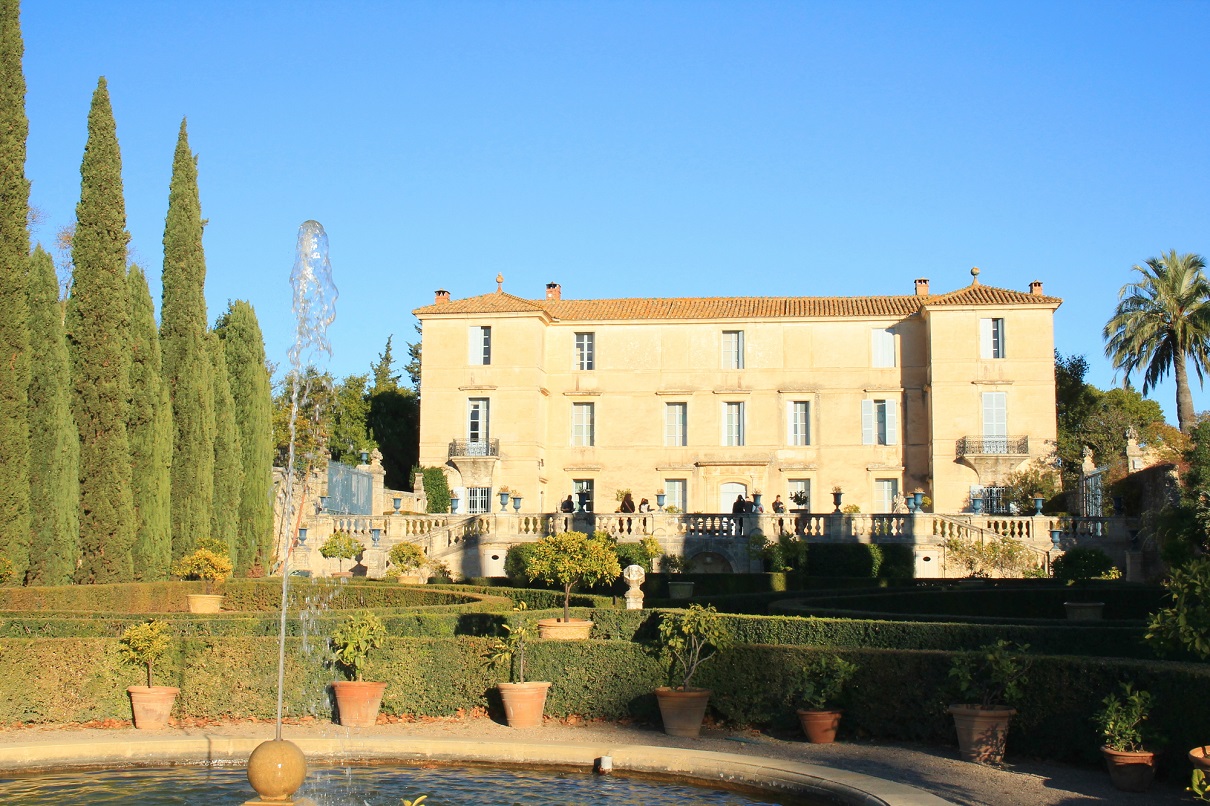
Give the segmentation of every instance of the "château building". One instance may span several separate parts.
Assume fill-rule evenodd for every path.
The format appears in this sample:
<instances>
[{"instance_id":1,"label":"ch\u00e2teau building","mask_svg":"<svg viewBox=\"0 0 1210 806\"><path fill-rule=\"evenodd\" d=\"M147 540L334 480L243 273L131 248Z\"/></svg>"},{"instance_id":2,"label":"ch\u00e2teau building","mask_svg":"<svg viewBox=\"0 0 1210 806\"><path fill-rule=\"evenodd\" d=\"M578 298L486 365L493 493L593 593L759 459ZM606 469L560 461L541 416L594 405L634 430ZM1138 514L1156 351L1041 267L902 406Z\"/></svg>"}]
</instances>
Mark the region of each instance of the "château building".
<instances>
[{"instance_id":1,"label":"ch\u00e2teau building","mask_svg":"<svg viewBox=\"0 0 1210 806\"><path fill-rule=\"evenodd\" d=\"M775 497L804 493L813 512L832 512L834 487L863 512L892 512L898 496L921 489L932 498L934 512L968 512L973 490L995 511L998 487L1010 471L1052 454L1056 437L1053 317L1062 300L1045 295L1037 280L1023 292L983 284L974 268L969 286L934 294L927 279L916 280L913 294L879 296L625 299L565 299L560 284L550 283L538 300L506 293L500 276L494 292L458 299L440 289L433 304L414 310L422 325L422 355L420 463L444 468L461 513L487 512L503 486L523 498L521 512L553 512L566 497L583 490L593 511L614 512L617 491L626 489L655 506L661 490L667 504L686 512L730 512L736 497L761 492L766 509Z\"/></svg>"}]
</instances>

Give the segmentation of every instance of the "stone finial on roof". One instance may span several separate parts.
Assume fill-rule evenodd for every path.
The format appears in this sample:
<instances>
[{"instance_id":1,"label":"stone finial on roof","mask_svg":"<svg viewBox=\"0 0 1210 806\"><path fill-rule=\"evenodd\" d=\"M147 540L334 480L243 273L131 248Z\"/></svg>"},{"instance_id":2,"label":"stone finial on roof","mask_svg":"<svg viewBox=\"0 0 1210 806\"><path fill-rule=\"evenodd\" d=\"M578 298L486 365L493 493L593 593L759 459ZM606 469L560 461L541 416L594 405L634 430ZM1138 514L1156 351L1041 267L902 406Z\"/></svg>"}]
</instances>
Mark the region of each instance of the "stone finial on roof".
<instances>
[{"instance_id":1,"label":"stone finial on roof","mask_svg":"<svg viewBox=\"0 0 1210 806\"><path fill-rule=\"evenodd\" d=\"M972 267L970 272L972 277L972 285L979 285L978 277L980 273L980 269L977 267Z\"/></svg>"},{"instance_id":2,"label":"stone finial on roof","mask_svg":"<svg viewBox=\"0 0 1210 806\"><path fill-rule=\"evenodd\" d=\"M502 293L502 287L504 280L502 273L498 273L496 279L498 285L497 289L497 293Z\"/></svg>"}]
</instances>

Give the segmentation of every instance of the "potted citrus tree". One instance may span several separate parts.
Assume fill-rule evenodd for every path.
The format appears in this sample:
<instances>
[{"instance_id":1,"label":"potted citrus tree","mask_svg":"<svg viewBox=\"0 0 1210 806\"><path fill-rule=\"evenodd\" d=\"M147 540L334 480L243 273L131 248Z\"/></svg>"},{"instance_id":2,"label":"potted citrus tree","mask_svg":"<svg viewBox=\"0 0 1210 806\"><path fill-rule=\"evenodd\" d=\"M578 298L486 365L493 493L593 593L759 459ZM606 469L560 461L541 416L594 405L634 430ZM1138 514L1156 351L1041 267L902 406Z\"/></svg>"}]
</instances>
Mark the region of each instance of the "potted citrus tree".
<instances>
[{"instance_id":1,"label":"potted citrus tree","mask_svg":"<svg viewBox=\"0 0 1210 806\"><path fill-rule=\"evenodd\" d=\"M526 643L531 637L531 626L519 616L513 625L504 624L505 636L492 645L488 658L489 664L494 667L507 667L511 681L497 684L505 710L506 722L510 727L519 728L541 727L545 703L551 682L525 681L525 661ZM523 611L527 608L524 602L520 602L514 610Z\"/></svg>"},{"instance_id":2,"label":"potted citrus tree","mask_svg":"<svg viewBox=\"0 0 1210 806\"><path fill-rule=\"evenodd\" d=\"M953 716L962 760L996 765L1002 762L1009 723L1017 711L1011 706L1023 696L1030 663L1024 654L1028 649L1027 645L1016 646L1004 639L970 652L958 653L948 674L964 701L949 706L948 711Z\"/></svg>"},{"instance_id":3,"label":"potted citrus tree","mask_svg":"<svg viewBox=\"0 0 1210 806\"><path fill-rule=\"evenodd\" d=\"M145 667L147 686L131 686L126 689L131 700L134 724L137 729L160 729L166 727L179 688L153 685L153 665L169 651L171 644L171 637L168 623L152 619L125 629L118 643L124 660L132 664Z\"/></svg>"},{"instance_id":4,"label":"potted citrus tree","mask_svg":"<svg viewBox=\"0 0 1210 806\"><path fill-rule=\"evenodd\" d=\"M1094 720L1104 741L1101 751L1106 761L1112 784L1120 791L1142 792L1148 789L1155 773L1155 755L1144 747L1144 723L1148 718L1152 704L1152 698L1149 692L1135 689L1131 683L1121 683L1120 693L1107 695L1102 702L1102 709L1095 714Z\"/></svg>"},{"instance_id":5,"label":"potted citrus tree","mask_svg":"<svg viewBox=\"0 0 1210 806\"><path fill-rule=\"evenodd\" d=\"M187 594L189 611L193 613L217 613L221 611L223 595L214 593L214 587L227 579L233 571L233 565L228 555L226 545L220 541L209 538L202 538L193 552L183 557L174 564L171 570L172 575L181 579L203 581L205 594Z\"/></svg>"},{"instance_id":6,"label":"potted citrus tree","mask_svg":"<svg viewBox=\"0 0 1210 806\"><path fill-rule=\"evenodd\" d=\"M563 618L538 620L539 637L563 640L573 640L589 637L593 624L591 620L570 618L570 599L573 585L580 584L592 585L602 581L613 581L620 575L621 569L616 555L608 541L589 536L583 532L569 531L560 534L550 535L534 543L526 567L526 575L530 580L541 579L548 583L562 586L564 594Z\"/></svg>"},{"instance_id":7,"label":"potted citrus tree","mask_svg":"<svg viewBox=\"0 0 1210 806\"><path fill-rule=\"evenodd\" d=\"M331 534L320 547L320 555L328 559L337 558L338 570L330 576L340 578L352 578L352 572L343 571L343 561L347 559L354 559L362 553L363 547L360 542L347 532L338 531Z\"/></svg>"},{"instance_id":8,"label":"potted citrus tree","mask_svg":"<svg viewBox=\"0 0 1210 806\"><path fill-rule=\"evenodd\" d=\"M857 664L846 661L836 655L818 655L804 665L797 691L798 708L797 713L803 731L810 743L833 743L843 712L838 703L846 687L859 668Z\"/></svg>"},{"instance_id":9,"label":"potted citrus tree","mask_svg":"<svg viewBox=\"0 0 1210 806\"><path fill-rule=\"evenodd\" d=\"M387 572L388 576L397 578L400 583L415 584L420 584L424 581L419 571L427 565L427 557L422 547L414 543L402 541L392 547L388 554L388 560L390 567Z\"/></svg>"},{"instance_id":10,"label":"potted citrus tree","mask_svg":"<svg viewBox=\"0 0 1210 806\"><path fill-rule=\"evenodd\" d=\"M356 727L369 727L375 724L386 683L365 681L363 676L368 658L371 651L382 646L386 637L386 631L382 621L370 611L359 611L350 615L334 634L331 640L334 662L346 675L348 679L344 681L334 681L332 685L336 700L340 725Z\"/></svg>"},{"instance_id":11,"label":"potted citrus tree","mask_svg":"<svg viewBox=\"0 0 1210 806\"><path fill-rule=\"evenodd\" d=\"M683 611L662 614L659 626L660 651L668 664L670 685L659 687L655 691L665 731L669 736L698 737L711 692L709 689L695 688L691 683L702 663L716 656L718 651L730 645L730 635L724 628L720 617L713 606L705 607L695 604Z\"/></svg>"}]
</instances>

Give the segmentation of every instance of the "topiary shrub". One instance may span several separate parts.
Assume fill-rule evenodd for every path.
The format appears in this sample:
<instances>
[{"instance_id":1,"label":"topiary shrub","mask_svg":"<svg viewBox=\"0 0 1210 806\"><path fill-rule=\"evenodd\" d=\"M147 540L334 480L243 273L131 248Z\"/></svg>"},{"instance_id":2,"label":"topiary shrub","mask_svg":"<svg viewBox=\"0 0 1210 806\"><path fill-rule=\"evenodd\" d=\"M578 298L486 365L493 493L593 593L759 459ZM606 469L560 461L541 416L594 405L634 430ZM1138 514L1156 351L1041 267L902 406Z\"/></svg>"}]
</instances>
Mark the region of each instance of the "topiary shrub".
<instances>
[{"instance_id":1,"label":"topiary shrub","mask_svg":"<svg viewBox=\"0 0 1210 806\"><path fill-rule=\"evenodd\" d=\"M1058 581L1071 582L1100 578L1112 571L1115 567L1110 557L1099 548L1082 547L1071 549L1052 562L1052 575Z\"/></svg>"},{"instance_id":2,"label":"topiary shrub","mask_svg":"<svg viewBox=\"0 0 1210 806\"><path fill-rule=\"evenodd\" d=\"M423 476L424 490L426 496L428 513L449 513L451 503L450 492L445 474L440 467L424 467L419 469Z\"/></svg>"},{"instance_id":3,"label":"topiary shrub","mask_svg":"<svg viewBox=\"0 0 1210 806\"><path fill-rule=\"evenodd\" d=\"M343 560L356 558L363 550L362 544L348 533L338 531L330 535L320 548L320 554L325 558L338 558L338 571L343 572Z\"/></svg>"},{"instance_id":4,"label":"topiary shrub","mask_svg":"<svg viewBox=\"0 0 1210 806\"><path fill-rule=\"evenodd\" d=\"M562 586L564 593L564 613L562 621L569 621L571 590L574 584L592 585L598 582L615 580L621 572L617 557L608 541L590 537L582 532L570 531L559 534L550 535L536 542L525 573L529 579L541 579L549 583Z\"/></svg>"}]
</instances>

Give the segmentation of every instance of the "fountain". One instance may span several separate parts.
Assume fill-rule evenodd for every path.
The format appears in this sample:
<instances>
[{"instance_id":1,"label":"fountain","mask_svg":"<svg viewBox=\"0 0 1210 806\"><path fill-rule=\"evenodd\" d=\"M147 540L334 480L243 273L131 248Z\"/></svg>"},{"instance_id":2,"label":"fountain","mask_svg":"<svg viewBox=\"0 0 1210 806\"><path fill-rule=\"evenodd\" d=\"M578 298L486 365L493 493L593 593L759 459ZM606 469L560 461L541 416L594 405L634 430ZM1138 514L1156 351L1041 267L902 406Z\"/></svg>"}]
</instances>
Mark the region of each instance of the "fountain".
<instances>
[{"instance_id":1,"label":"fountain","mask_svg":"<svg viewBox=\"0 0 1210 806\"><path fill-rule=\"evenodd\" d=\"M282 521L286 536L278 569L282 579L280 611L278 669L275 738L259 745L248 758L247 778L259 797L245 804L274 804L288 806L295 802L291 798L305 779L306 769L305 758L296 744L282 738L283 697L290 555L295 545L290 526L295 519L294 490L297 415L309 392L305 374L306 369L332 354L326 330L335 319L335 302L339 294L332 280L327 235L319 221L308 220L299 227L296 257L290 280L293 291L293 309L297 323L294 343L289 351L291 396L285 502Z\"/></svg>"}]
</instances>

